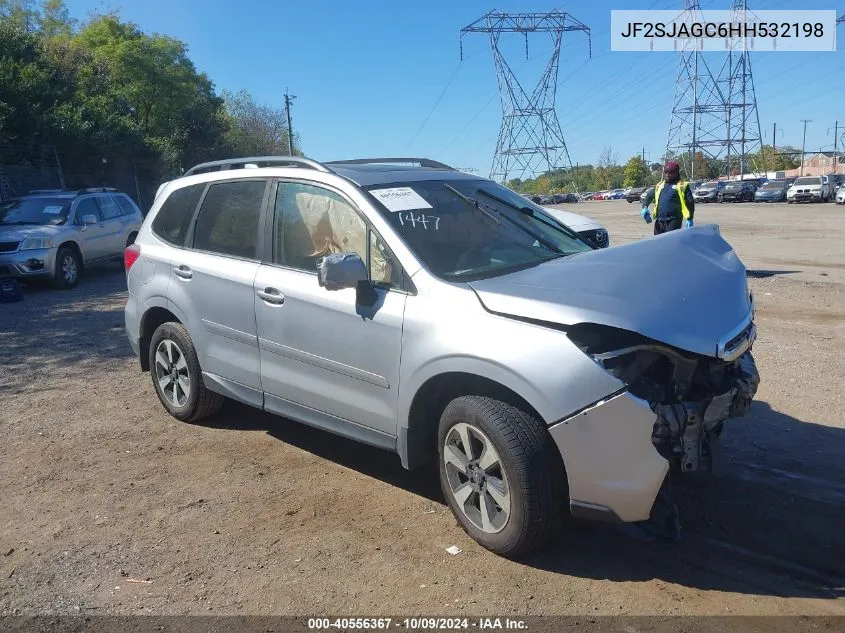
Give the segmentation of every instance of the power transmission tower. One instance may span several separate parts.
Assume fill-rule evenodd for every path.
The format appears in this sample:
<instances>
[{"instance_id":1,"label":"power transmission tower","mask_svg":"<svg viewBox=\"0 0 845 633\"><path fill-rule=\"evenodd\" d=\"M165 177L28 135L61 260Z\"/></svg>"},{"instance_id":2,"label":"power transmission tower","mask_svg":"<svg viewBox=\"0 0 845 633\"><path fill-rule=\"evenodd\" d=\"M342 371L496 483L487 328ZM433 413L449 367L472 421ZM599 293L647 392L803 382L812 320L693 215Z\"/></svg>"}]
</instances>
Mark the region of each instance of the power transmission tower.
<instances>
[{"instance_id":1,"label":"power transmission tower","mask_svg":"<svg viewBox=\"0 0 845 633\"><path fill-rule=\"evenodd\" d=\"M728 55L722 74L723 85L727 84L727 127L729 139L727 145L726 159L728 174L732 173L733 162L736 158L739 174L748 173L748 154L755 154L761 157L762 143L762 136L751 68L751 63L746 38L732 38ZM731 11L731 24L745 24L748 20L747 0L733 0ZM761 165L752 165L755 172Z\"/></svg>"},{"instance_id":2,"label":"power transmission tower","mask_svg":"<svg viewBox=\"0 0 845 633\"><path fill-rule=\"evenodd\" d=\"M690 38L683 43L667 143L667 154L671 154L685 167L690 179L694 179L702 166L695 161L699 156L707 160L724 160L724 174L731 175L735 169L744 174L748 166L748 155L759 151L763 145L749 56L745 38L735 38L730 42L727 55L720 71L714 74L704 54L702 41ZM683 22L690 23L703 21L698 0L686 0ZM747 11L746 0L734 0L731 9L733 22L743 22Z\"/></svg>"},{"instance_id":3,"label":"power transmission tower","mask_svg":"<svg viewBox=\"0 0 845 633\"><path fill-rule=\"evenodd\" d=\"M565 167L571 170L572 165L555 108L555 100L562 39L565 32L578 31L587 33L589 50L591 56L590 28L565 12L511 14L491 11L460 31L461 49L464 35L471 33L488 33L496 69L502 107L502 120L490 175L491 179L505 181L516 176L522 179ZM522 33L525 39L525 53L528 58L528 33L549 33L553 46L551 56L536 86L529 94L522 85L499 47L500 39L504 33Z\"/></svg>"},{"instance_id":4,"label":"power transmission tower","mask_svg":"<svg viewBox=\"0 0 845 633\"><path fill-rule=\"evenodd\" d=\"M703 44L695 39L689 39L683 44L667 141L667 156L672 156L681 163L690 179L695 179L696 173L696 153L706 159L717 159L721 157L727 143L725 126L726 120L726 98L701 49ZM702 22L701 11L698 0L686 0L685 13L682 20L687 23Z\"/></svg>"}]
</instances>

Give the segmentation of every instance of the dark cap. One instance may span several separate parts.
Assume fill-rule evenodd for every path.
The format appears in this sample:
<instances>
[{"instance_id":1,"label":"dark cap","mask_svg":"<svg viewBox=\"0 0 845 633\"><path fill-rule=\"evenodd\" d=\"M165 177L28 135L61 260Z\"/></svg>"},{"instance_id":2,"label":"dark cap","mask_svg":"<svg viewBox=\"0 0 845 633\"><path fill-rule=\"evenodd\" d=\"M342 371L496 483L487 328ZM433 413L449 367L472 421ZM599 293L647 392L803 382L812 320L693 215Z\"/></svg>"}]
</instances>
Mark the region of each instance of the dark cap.
<instances>
[{"instance_id":1,"label":"dark cap","mask_svg":"<svg viewBox=\"0 0 845 633\"><path fill-rule=\"evenodd\" d=\"M664 172L680 172L680 166L678 162L674 160L670 160L665 163L664 168Z\"/></svg>"}]
</instances>

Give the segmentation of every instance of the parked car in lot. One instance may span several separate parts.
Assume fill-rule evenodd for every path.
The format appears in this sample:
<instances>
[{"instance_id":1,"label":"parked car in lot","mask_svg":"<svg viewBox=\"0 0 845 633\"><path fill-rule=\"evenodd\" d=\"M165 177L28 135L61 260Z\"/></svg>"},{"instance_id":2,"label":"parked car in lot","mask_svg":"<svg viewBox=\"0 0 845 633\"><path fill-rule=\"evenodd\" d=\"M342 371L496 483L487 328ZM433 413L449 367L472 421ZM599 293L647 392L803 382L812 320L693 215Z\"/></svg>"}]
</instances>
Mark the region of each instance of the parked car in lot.
<instances>
[{"instance_id":1,"label":"parked car in lot","mask_svg":"<svg viewBox=\"0 0 845 633\"><path fill-rule=\"evenodd\" d=\"M552 195L552 203L555 204L572 203L576 203L580 201L578 197L575 193L561 193Z\"/></svg>"},{"instance_id":2,"label":"parked car in lot","mask_svg":"<svg viewBox=\"0 0 845 633\"><path fill-rule=\"evenodd\" d=\"M796 202L825 202L831 197L831 193L829 189L829 182L820 176L806 176L796 179L787 192L787 200L790 204Z\"/></svg>"},{"instance_id":3,"label":"parked car in lot","mask_svg":"<svg viewBox=\"0 0 845 633\"><path fill-rule=\"evenodd\" d=\"M727 202L736 202L753 201L756 189L754 184L748 181L732 181L727 183L724 187L718 194L718 200L720 203Z\"/></svg>"},{"instance_id":4,"label":"parked car in lot","mask_svg":"<svg viewBox=\"0 0 845 633\"><path fill-rule=\"evenodd\" d=\"M838 188L835 199L836 204L845 204L845 183Z\"/></svg>"},{"instance_id":5,"label":"parked car in lot","mask_svg":"<svg viewBox=\"0 0 845 633\"><path fill-rule=\"evenodd\" d=\"M744 267L715 226L700 226L607 249L595 249L539 208L497 183L424 159L392 169L388 158L319 163L303 158L265 156L199 165L164 187L125 256L128 290L125 317L127 335L164 408L178 420L201 420L216 411L226 397L399 454L406 469L436 461L444 496L463 529L486 548L513 557L536 547L560 526L562 501L576 517L647 523L657 529L674 523L668 490L687 474L706 467L729 418L744 416L760 382L750 350L755 339L754 308ZM668 284L655 270L684 270L684 284Z\"/></svg>"},{"instance_id":6,"label":"parked car in lot","mask_svg":"<svg viewBox=\"0 0 845 633\"><path fill-rule=\"evenodd\" d=\"M609 200L614 200L623 199L625 196L625 189L614 189L606 194L604 199Z\"/></svg>"},{"instance_id":7,"label":"parked car in lot","mask_svg":"<svg viewBox=\"0 0 845 633\"><path fill-rule=\"evenodd\" d=\"M717 202L719 194L725 187L725 181L709 181L699 186L693 193L693 198L696 203L703 202Z\"/></svg>"},{"instance_id":8,"label":"parked car in lot","mask_svg":"<svg viewBox=\"0 0 845 633\"><path fill-rule=\"evenodd\" d=\"M544 210L555 220L561 223L576 232L582 239L595 248L606 248L610 244L608 231L604 226L592 219L581 215L566 211L549 207L544 207Z\"/></svg>"},{"instance_id":9,"label":"parked car in lot","mask_svg":"<svg viewBox=\"0 0 845 633\"><path fill-rule=\"evenodd\" d=\"M646 190L646 187L637 187L627 190L629 191L625 194L625 198L629 203L638 202L640 201L643 194Z\"/></svg>"},{"instance_id":10,"label":"parked car in lot","mask_svg":"<svg viewBox=\"0 0 845 633\"><path fill-rule=\"evenodd\" d=\"M140 210L128 196L111 187L69 191L63 190L41 190L0 202L0 277L14 277L22 281L51 280L56 288L75 288L85 267L98 262L120 260L125 247L133 241L144 220Z\"/></svg>"},{"instance_id":11,"label":"parked car in lot","mask_svg":"<svg viewBox=\"0 0 845 633\"><path fill-rule=\"evenodd\" d=\"M641 202L645 200L648 196L653 195L655 188L654 186L650 186L644 190L640 197Z\"/></svg>"},{"instance_id":12,"label":"parked car in lot","mask_svg":"<svg viewBox=\"0 0 845 633\"><path fill-rule=\"evenodd\" d=\"M788 181L778 180L771 180L766 183L756 190L754 196L755 202L777 202L786 200L787 192L791 185Z\"/></svg>"}]
</instances>

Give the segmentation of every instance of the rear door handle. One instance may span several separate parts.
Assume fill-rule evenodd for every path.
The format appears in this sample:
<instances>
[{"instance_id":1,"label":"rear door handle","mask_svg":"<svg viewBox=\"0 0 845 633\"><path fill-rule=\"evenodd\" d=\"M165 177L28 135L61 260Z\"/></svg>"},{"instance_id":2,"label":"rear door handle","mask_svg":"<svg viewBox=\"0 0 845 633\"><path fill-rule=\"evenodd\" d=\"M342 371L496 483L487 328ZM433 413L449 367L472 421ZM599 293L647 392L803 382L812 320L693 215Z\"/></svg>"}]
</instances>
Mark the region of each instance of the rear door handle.
<instances>
[{"instance_id":1,"label":"rear door handle","mask_svg":"<svg viewBox=\"0 0 845 633\"><path fill-rule=\"evenodd\" d=\"M187 280L192 278L192 272L189 267L184 265L180 265L179 267L174 267L173 271L175 275L183 279Z\"/></svg>"},{"instance_id":2,"label":"rear door handle","mask_svg":"<svg viewBox=\"0 0 845 633\"><path fill-rule=\"evenodd\" d=\"M256 291L256 295L264 301L274 305L283 305L285 298L280 291L274 288L269 287L262 290Z\"/></svg>"}]
</instances>

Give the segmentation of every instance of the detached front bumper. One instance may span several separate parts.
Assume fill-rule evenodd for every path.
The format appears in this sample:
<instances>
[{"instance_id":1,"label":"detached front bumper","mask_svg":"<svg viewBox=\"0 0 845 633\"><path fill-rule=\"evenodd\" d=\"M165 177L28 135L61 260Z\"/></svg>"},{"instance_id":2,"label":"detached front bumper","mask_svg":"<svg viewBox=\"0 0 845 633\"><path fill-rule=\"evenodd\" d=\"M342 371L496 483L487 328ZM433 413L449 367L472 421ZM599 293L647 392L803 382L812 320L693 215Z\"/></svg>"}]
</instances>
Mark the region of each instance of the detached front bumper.
<instances>
[{"instance_id":1,"label":"detached front bumper","mask_svg":"<svg viewBox=\"0 0 845 633\"><path fill-rule=\"evenodd\" d=\"M47 248L43 249L29 249L0 254L0 277L11 277L21 279L49 277L53 275L55 268L55 249Z\"/></svg>"},{"instance_id":2,"label":"detached front bumper","mask_svg":"<svg viewBox=\"0 0 845 633\"><path fill-rule=\"evenodd\" d=\"M550 427L549 431L563 457L569 483L570 507L573 514L578 517L630 522L648 519L657 494L669 469L669 462L658 453L651 439L657 418L647 402L627 392L618 394Z\"/></svg>"},{"instance_id":3,"label":"detached front bumper","mask_svg":"<svg viewBox=\"0 0 845 633\"><path fill-rule=\"evenodd\" d=\"M724 391L697 400L669 404L651 403L626 391L614 395L550 427L549 431L562 455L568 479L572 515L583 518L629 522L648 520L670 467L675 463L681 472L692 472L709 463L725 420L745 415L758 387L759 377L752 355L748 351L731 364Z\"/></svg>"}]
</instances>

